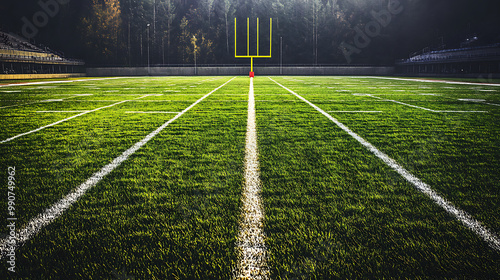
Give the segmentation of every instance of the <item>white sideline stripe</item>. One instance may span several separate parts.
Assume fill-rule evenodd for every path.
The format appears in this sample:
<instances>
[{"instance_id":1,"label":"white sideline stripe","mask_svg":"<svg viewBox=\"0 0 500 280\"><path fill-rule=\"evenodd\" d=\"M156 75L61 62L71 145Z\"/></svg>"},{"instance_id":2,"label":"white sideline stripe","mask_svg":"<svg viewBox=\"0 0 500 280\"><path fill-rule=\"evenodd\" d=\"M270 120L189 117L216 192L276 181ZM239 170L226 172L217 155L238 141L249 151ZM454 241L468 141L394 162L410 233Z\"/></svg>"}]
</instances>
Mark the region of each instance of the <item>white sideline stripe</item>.
<instances>
[{"instance_id":1,"label":"white sideline stripe","mask_svg":"<svg viewBox=\"0 0 500 280\"><path fill-rule=\"evenodd\" d=\"M97 172L75 189L43 212L33 218L22 228L16 231L16 238L11 241L7 238L0 239L0 259L4 258L8 252L12 251L11 247L17 248L32 238L43 228L62 215L66 210L89 190L102 180L106 176L154 137L163 130L170 124L180 117L199 103L204 99L234 79L235 77L225 83L204 96L195 102L171 119L152 132L143 139L135 144Z\"/></svg>"},{"instance_id":2,"label":"white sideline stripe","mask_svg":"<svg viewBox=\"0 0 500 280\"><path fill-rule=\"evenodd\" d=\"M175 112L159 111L128 111L124 113L137 114L177 114L181 112Z\"/></svg>"},{"instance_id":3,"label":"white sideline stripe","mask_svg":"<svg viewBox=\"0 0 500 280\"><path fill-rule=\"evenodd\" d=\"M409 182L414 185L416 189L428 196L431 200L457 219L488 243L493 249L500 251L500 239L492 232L466 212L457 208L450 202L443 198L428 185L412 174L394 160L367 141L355 133L346 126L315 105L296 93L270 78L269 78L277 84L311 106L329 119L370 151Z\"/></svg>"},{"instance_id":4,"label":"white sideline stripe","mask_svg":"<svg viewBox=\"0 0 500 280\"><path fill-rule=\"evenodd\" d=\"M381 77L365 77L363 78L383 79L397 80L406 81L420 82L435 83L457 84L460 85L475 85L494 86L500 86L500 84L486 83L482 83L464 82L452 81L438 80L418 79L409 79L401 78Z\"/></svg>"},{"instance_id":5,"label":"white sideline stripe","mask_svg":"<svg viewBox=\"0 0 500 280\"><path fill-rule=\"evenodd\" d=\"M76 111L35 111L38 113L70 113L85 112L89 112L84 110L83 110L80 110Z\"/></svg>"},{"instance_id":6,"label":"white sideline stripe","mask_svg":"<svg viewBox=\"0 0 500 280\"><path fill-rule=\"evenodd\" d=\"M267 266L267 250L265 244L265 235L262 228L263 225L264 213L260 197L260 192L261 186L259 170L258 150L256 120L253 80L254 78L250 78L250 83L248 107L248 114L246 140L245 171L244 170L245 184L242 197L242 214L238 238L236 243L238 256L239 259L237 264L235 278L238 279L269 279L269 270Z\"/></svg>"},{"instance_id":7,"label":"white sideline stripe","mask_svg":"<svg viewBox=\"0 0 500 280\"><path fill-rule=\"evenodd\" d=\"M125 77L114 77L113 78L109 78L89 79L70 80L60 81L54 81L38 82L18 83L2 85L0 85L0 87L4 87L21 86L36 85L43 84L62 83L82 82L89 81L94 81L105 80L114 79L127 78Z\"/></svg>"},{"instance_id":8,"label":"white sideline stripe","mask_svg":"<svg viewBox=\"0 0 500 280\"><path fill-rule=\"evenodd\" d=\"M326 112L333 113L382 113L382 111L328 111Z\"/></svg>"},{"instance_id":9,"label":"white sideline stripe","mask_svg":"<svg viewBox=\"0 0 500 280\"><path fill-rule=\"evenodd\" d=\"M2 144L13 140L20 137L37 132L46 128L51 127L56 125L67 121L84 115L93 112L118 105L122 103L129 102L129 100L125 100L113 104L101 107L91 110L82 112L82 113L66 118L45 126L40 127L34 130L23 133L4 140L0 141L0 144ZM143 98L148 96L150 95L146 95L138 98L137 99Z\"/></svg>"}]
</instances>

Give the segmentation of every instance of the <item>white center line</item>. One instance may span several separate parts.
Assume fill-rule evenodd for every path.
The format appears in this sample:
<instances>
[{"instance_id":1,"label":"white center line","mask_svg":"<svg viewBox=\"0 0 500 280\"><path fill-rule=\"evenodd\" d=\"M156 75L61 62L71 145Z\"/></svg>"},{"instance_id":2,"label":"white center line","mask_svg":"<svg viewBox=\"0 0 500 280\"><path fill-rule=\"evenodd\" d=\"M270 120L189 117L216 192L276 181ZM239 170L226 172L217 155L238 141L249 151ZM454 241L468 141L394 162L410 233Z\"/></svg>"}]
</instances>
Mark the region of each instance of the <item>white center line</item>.
<instances>
[{"instance_id":1,"label":"white center line","mask_svg":"<svg viewBox=\"0 0 500 280\"><path fill-rule=\"evenodd\" d=\"M135 144L97 172L74 190L37 216L33 218L22 228L16 231L15 239L4 238L0 240L0 259L4 258L11 251L12 248L16 249L23 244L32 238L43 228L48 225L63 214L66 210L89 190L96 185L107 175L129 158L133 154L169 125L214 92L221 88L234 79L235 77L228 81L204 96L192 104L174 117L152 132L140 141Z\"/></svg>"},{"instance_id":2,"label":"white center line","mask_svg":"<svg viewBox=\"0 0 500 280\"><path fill-rule=\"evenodd\" d=\"M250 78L250 83L248 107L248 114L246 140L245 171L245 184L242 197L243 206L239 232L237 243L238 262L236 270L236 279L269 279L269 270L267 264L267 250L265 244L265 235L263 231L264 210L261 203L260 194L261 187L259 169L258 150L256 120L253 80L253 78Z\"/></svg>"},{"instance_id":3,"label":"white center line","mask_svg":"<svg viewBox=\"0 0 500 280\"><path fill-rule=\"evenodd\" d=\"M275 81L269 77L269 79L273 81L284 89L295 95L295 96L311 106L333 122L370 151L409 182L414 185L416 189L428 196L431 200L442 208L479 236L491 246L495 250L500 251L500 239L492 232L466 212L457 208L450 202L443 198L428 185L412 174L394 160L367 141L355 133L346 126L318 107L301 96Z\"/></svg>"}]
</instances>

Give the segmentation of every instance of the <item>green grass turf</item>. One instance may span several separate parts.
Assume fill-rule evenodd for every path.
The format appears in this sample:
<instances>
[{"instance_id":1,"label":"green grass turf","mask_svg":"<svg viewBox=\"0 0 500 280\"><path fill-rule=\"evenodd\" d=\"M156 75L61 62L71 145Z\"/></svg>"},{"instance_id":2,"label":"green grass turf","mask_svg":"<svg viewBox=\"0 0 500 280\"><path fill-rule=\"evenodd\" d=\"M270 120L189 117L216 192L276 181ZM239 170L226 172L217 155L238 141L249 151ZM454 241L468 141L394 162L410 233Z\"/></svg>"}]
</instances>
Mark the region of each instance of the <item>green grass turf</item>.
<instances>
[{"instance_id":1,"label":"green grass turf","mask_svg":"<svg viewBox=\"0 0 500 280\"><path fill-rule=\"evenodd\" d=\"M457 276L476 279L498 277L498 253L486 246L481 240L418 192L408 183L334 124L305 103L292 104L258 103L257 109L262 181L266 215L266 230L274 279L303 279L402 278L453 278ZM330 113L335 117L390 156L461 208L468 211L494 231L498 233L498 179L498 129L494 123L495 107L489 115L441 115L392 103L358 101L346 106L346 102L318 102L332 98L331 94L323 93L322 86L330 86L330 78L307 78L308 82L314 82L322 87L313 87L295 79L275 78L281 83L307 98L311 96L323 110L384 110L383 114L370 114ZM272 88L272 82L263 80L255 90L286 94L285 90ZM353 84L359 79L343 78L342 83ZM354 91L365 91L366 87L348 87ZM457 132L457 125L465 127ZM345 89L340 82L336 87ZM477 140L477 134L485 138ZM388 84L385 80L380 86Z\"/></svg>"},{"instance_id":2,"label":"green grass turf","mask_svg":"<svg viewBox=\"0 0 500 280\"><path fill-rule=\"evenodd\" d=\"M433 278L495 279L500 277L500 254L445 212L333 123L315 110L265 77L255 77L255 91L263 205L265 209L265 230L272 279ZM65 213L16 252L16 278L25 279L230 279L237 260L235 245L240 215L249 79L241 76L220 89L170 125L87 193ZM494 232L500 233L499 202L500 141L499 107L460 99L483 99L490 103L500 104L500 90L495 87L416 82L354 77L276 77L278 81L327 111L382 111L378 113L356 113L334 112L330 114L391 157L458 207L468 212ZM142 77L0 88L0 106L21 105L0 109L0 141L79 113L37 113L43 111L90 110L123 101L127 102L87 114L0 145L0 170L6 174L7 166L16 166L16 215L18 228L80 184L127 149L174 116L176 114L134 114L126 112L145 111L179 112L226 81L231 77ZM387 101L394 100L434 110L481 110L489 113L435 113ZM8 277L7 264L2 260L0 277ZM6 187L7 176L0 176L1 184ZM7 209L5 198L0 207ZM2 238L8 230L2 227Z\"/></svg>"}]
</instances>

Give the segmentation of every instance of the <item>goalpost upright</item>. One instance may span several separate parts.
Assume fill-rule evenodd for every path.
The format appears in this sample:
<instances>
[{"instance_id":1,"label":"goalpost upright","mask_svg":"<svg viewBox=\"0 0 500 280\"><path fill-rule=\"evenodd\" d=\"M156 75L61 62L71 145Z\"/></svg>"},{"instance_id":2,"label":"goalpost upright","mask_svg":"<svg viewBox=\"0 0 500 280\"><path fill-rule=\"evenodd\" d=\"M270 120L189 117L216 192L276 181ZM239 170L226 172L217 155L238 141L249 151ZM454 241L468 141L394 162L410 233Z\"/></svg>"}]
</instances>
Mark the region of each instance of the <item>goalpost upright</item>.
<instances>
[{"instance_id":1,"label":"goalpost upright","mask_svg":"<svg viewBox=\"0 0 500 280\"><path fill-rule=\"evenodd\" d=\"M249 18L247 18L247 54L245 55L238 55L237 52L237 21L235 17L234 22L234 28L235 32L234 36L234 40L235 58L250 58L251 60L251 70L249 76L254 78L253 63L254 58L271 58L272 52L272 18L270 18L270 34L269 51L269 55L260 55L259 52L259 18L257 18L257 54L255 55L250 55L250 31Z\"/></svg>"}]
</instances>

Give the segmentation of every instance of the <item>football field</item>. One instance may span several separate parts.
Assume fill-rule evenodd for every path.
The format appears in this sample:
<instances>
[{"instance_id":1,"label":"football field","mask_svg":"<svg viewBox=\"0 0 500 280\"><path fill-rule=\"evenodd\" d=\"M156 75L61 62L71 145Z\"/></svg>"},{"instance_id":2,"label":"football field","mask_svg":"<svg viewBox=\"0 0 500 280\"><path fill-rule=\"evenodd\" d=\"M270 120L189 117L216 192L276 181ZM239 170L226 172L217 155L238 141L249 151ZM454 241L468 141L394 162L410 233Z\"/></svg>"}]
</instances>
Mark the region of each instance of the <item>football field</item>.
<instances>
[{"instance_id":1,"label":"football field","mask_svg":"<svg viewBox=\"0 0 500 280\"><path fill-rule=\"evenodd\" d=\"M440 278L500 279L500 84L412 79L388 77L293 76L259 77L128 77L26 82L0 85L0 164L1 200L0 278L14 275L8 271L13 262L18 279L231 279L252 276L256 279L323 279Z\"/></svg>"}]
</instances>

